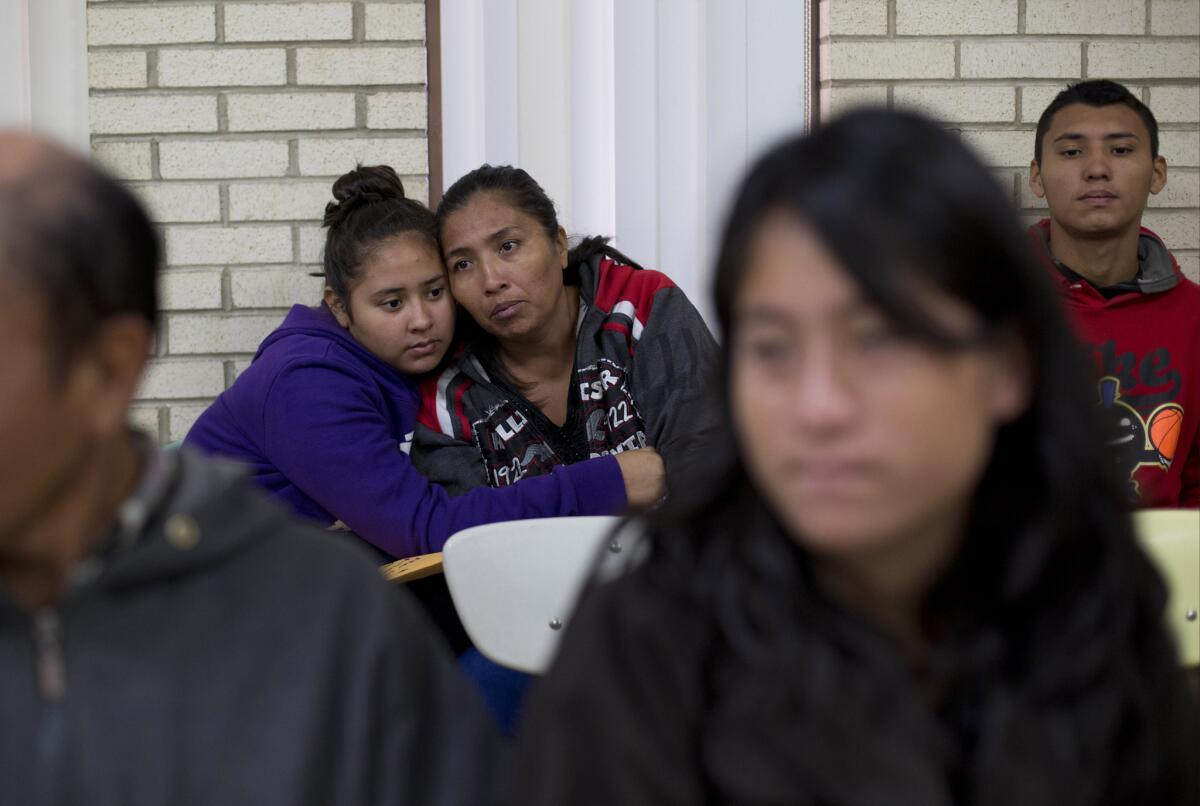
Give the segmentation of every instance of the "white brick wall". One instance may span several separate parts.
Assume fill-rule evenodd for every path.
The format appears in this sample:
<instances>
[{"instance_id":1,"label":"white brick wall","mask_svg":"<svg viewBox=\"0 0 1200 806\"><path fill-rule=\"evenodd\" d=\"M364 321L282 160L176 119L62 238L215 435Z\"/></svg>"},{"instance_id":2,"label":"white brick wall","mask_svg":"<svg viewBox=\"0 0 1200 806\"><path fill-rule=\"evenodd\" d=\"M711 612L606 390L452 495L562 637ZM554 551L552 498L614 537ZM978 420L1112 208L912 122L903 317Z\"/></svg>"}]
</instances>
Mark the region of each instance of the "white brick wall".
<instances>
[{"instance_id":1,"label":"white brick wall","mask_svg":"<svg viewBox=\"0 0 1200 806\"><path fill-rule=\"evenodd\" d=\"M1045 206L1026 187L1036 124L1043 109L1066 84L1086 77L1119 80L1150 105L1160 123L1160 150L1170 165L1167 188L1151 200L1144 222L1163 236L1189 277L1200 279L1200 0L991 0L977 3L960 0L820 0L820 114L824 120L865 103L920 109L947 123L982 154L1027 221L1043 216Z\"/></svg>"},{"instance_id":2,"label":"white brick wall","mask_svg":"<svg viewBox=\"0 0 1200 806\"><path fill-rule=\"evenodd\" d=\"M95 159L130 185L162 228L167 265L162 281L163 326L131 420L163 440L180 439L210 401L244 368L260 342L294 303L316 303L323 284L309 273L319 271L324 232L319 224L333 179L359 161L390 163L400 172L411 197L428 200L425 11L422 0L169 0L89 0L87 31L92 145Z\"/></svg>"}]
</instances>

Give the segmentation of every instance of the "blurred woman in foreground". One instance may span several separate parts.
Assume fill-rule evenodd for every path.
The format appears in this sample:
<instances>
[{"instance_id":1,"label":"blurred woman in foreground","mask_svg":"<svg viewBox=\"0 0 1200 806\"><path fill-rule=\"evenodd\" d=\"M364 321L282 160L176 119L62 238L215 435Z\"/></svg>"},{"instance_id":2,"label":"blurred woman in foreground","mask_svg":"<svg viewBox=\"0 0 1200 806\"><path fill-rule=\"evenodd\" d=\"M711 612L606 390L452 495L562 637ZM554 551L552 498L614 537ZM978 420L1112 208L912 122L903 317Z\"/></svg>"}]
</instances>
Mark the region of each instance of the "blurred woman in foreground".
<instances>
[{"instance_id":1,"label":"blurred woman in foreground","mask_svg":"<svg viewBox=\"0 0 1200 806\"><path fill-rule=\"evenodd\" d=\"M706 487L673 499L649 519L649 550L636 568L587 592L554 667L531 703L514 802L526 804L1023 804L1176 804L1197 802L1197 712L1163 623L1164 586L1138 546L1098 439L1085 368L1042 269L1029 259L1015 216L989 172L952 136L931 122L909 115L864 110L769 152L746 179L727 225L716 271L715 302L724 333L725 441Z\"/></svg>"}]
</instances>

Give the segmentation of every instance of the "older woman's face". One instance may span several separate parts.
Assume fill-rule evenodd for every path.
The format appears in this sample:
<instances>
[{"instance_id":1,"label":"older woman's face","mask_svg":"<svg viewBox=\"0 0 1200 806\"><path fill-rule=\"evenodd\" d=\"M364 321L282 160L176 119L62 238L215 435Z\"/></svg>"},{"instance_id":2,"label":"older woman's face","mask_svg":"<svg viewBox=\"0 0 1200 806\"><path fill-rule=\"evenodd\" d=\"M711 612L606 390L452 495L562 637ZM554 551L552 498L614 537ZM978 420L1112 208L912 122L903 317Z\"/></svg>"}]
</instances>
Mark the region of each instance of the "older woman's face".
<instances>
[{"instance_id":1,"label":"older woman's face","mask_svg":"<svg viewBox=\"0 0 1200 806\"><path fill-rule=\"evenodd\" d=\"M561 274L567 263L566 234L560 229L553 240L536 219L510 204L504 194L482 191L446 218L442 230L442 249L454 297L484 329L502 341L534 339L565 303L566 294Z\"/></svg>"},{"instance_id":2,"label":"older woman's face","mask_svg":"<svg viewBox=\"0 0 1200 806\"><path fill-rule=\"evenodd\" d=\"M923 557L925 565L952 552L972 496L991 454L997 426L1018 415L1025 404L1025 371L1014 350L983 348L941 352L895 332L806 225L781 212L765 220L754 238L737 298L731 332L731 397L735 429L750 476L796 541L821 557L849 560L894 557L902 563ZM922 297L929 315L964 336L980 326L970 310L945 295L927 294Z\"/></svg>"}]
</instances>

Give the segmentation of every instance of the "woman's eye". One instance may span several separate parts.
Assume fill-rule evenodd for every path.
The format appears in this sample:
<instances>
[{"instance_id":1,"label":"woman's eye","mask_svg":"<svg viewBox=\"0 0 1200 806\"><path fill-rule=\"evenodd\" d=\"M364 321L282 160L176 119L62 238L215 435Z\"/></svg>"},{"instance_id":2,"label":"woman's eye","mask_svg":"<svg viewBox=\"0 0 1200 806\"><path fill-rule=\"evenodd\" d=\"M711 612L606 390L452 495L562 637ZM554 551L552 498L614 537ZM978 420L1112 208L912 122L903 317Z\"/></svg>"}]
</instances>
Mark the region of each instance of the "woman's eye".
<instances>
[{"instance_id":1,"label":"woman's eye","mask_svg":"<svg viewBox=\"0 0 1200 806\"><path fill-rule=\"evenodd\" d=\"M748 357L753 361L764 366L778 366L784 364L790 354L790 346L787 342L772 340L761 340L746 343L744 348Z\"/></svg>"},{"instance_id":2,"label":"woman's eye","mask_svg":"<svg viewBox=\"0 0 1200 806\"><path fill-rule=\"evenodd\" d=\"M464 271L470 267L469 261L464 259L455 262L451 267L453 271L458 272Z\"/></svg>"},{"instance_id":3,"label":"woman's eye","mask_svg":"<svg viewBox=\"0 0 1200 806\"><path fill-rule=\"evenodd\" d=\"M389 299L382 303L383 307L389 310L397 310L401 307L402 303L399 299Z\"/></svg>"},{"instance_id":4,"label":"woman's eye","mask_svg":"<svg viewBox=\"0 0 1200 806\"><path fill-rule=\"evenodd\" d=\"M500 248L502 252L511 252L515 250L518 246L518 242L514 240L509 240L502 243Z\"/></svg>"},{"instance_id":5,"label":"woman's eye","mask_svg":"<svg viewBox=\"0 0 1200 806\"><path fill-rule=\"evenodd\" d=\"M441 297L444 292L444 288L440 287L429 288L428 295L428 299L437 299Z\"/></svg>"}]
</instances>

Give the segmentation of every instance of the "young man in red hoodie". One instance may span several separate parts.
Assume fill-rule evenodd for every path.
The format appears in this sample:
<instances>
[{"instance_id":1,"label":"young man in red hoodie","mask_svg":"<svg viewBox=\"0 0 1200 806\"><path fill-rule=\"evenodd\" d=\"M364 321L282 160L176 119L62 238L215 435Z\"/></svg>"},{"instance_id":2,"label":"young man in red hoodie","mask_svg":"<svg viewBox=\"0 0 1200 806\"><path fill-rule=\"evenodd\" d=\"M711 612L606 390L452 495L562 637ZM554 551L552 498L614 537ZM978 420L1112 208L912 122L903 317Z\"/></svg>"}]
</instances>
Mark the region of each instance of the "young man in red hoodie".
<instances>
[{"instance_id":1,"label":"young man in red hoodie","mask_svg":"<svg viewBox=\"0 0 1200 806\"><path fill-rule=\"evenodd\" d=\"M1200 507L1200 286L1185 277L1160 237L1140 225L1149 194L1160 192L1167 182L1167 163L1158 152L1158 127L1152 112L1123 86L1108 80L1090 80L1072 85L1057 95L1039 119L1029 183L1034 194L1048 203L1050 216L1029 229L1032 243L1048 265L1099 372L1097 400L1112 412L1114 457L1128 480L1130 503L1137 507Z\"/></svg>"}]
</instances>

